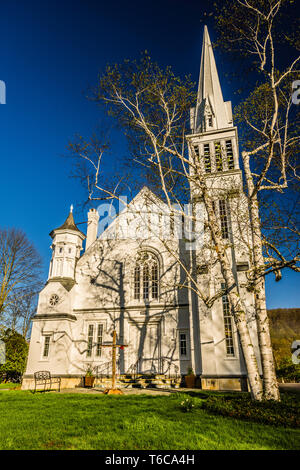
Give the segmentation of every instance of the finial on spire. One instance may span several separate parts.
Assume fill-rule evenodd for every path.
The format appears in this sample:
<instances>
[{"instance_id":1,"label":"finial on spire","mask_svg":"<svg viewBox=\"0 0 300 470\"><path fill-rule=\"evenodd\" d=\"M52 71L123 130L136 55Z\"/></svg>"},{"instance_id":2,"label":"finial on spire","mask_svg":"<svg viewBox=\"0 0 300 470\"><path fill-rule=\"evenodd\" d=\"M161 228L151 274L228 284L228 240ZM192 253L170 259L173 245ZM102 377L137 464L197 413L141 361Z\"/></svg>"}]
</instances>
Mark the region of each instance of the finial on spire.
<instances>
[{"instance_id":1,"label":"finial on spire","mask_svg":"<svg viewBox=\"0 0 300 470\"><path fill-rule=\"evenodd\" d=\"M73 211L73 204L71 204L70 209L70 213L74 212Z\"/></svg>"}]
</instances>

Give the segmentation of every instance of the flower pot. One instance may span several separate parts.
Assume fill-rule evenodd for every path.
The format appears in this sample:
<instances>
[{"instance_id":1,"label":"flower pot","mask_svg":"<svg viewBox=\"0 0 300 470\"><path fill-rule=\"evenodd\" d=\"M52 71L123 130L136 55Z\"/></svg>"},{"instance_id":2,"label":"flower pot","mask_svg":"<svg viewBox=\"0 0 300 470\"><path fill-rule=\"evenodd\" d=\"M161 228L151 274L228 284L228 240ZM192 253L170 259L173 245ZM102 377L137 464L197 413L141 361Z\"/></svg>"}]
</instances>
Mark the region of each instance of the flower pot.
<instances>
[{"instance_id":1,"label":"flower pot","mask_svg":"<svg viewBox=\"0 0 300 470\"><path fill-rule=\"evenodd\" d=\"M186 375L185 378L185 383L187 388L195 388L195 384L196 376L194 375Z\"/></svg>"},{"instance_id":2,"label":"flower pot","mask_svg":"<svg viewBox=\"0 0 300 470\"><path fill-rule=\"evenodd\" d=\"M95 377L91 376L85 376L84 379L84 386L87 387L92 388L95 380Z\"/></svg>"}]
</instances>

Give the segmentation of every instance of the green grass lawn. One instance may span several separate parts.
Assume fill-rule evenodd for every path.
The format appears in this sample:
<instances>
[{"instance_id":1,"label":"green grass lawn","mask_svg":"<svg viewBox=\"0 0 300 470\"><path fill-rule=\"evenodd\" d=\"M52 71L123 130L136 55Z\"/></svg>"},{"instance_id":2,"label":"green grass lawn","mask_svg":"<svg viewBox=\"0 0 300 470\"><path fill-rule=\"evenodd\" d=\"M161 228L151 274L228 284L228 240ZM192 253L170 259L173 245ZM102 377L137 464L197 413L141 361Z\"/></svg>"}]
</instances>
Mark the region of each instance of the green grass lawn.
<instances>
[{"instance_id":1,"label":"green grass lawn","mask_svg":"<svg viewBox=\"0 0 300 470\"><path fill-rule=\"evenodd\" d=\"M112 396L85 394L61 394L54 392L33 394L25 391L0 391L0 449L63 449L157 450L231 449L300 449L300 430L260 424L210 414L201 408L201 399L195 398L195 407L192 412L183 412L179 405L183 395L157 396L142 395Z\"/></svg>"},{"instance_id":2,"label":"green grass lawn","mask_svg":"<svg viewBox=\"0 0 300 470\"><path fill-rule=\"evenodd\" d=\"M21 385L17 383L8 382L6 383L0 383L0 390L3 389L7 389L20 388Z\"/></svg>"}]
</instances>

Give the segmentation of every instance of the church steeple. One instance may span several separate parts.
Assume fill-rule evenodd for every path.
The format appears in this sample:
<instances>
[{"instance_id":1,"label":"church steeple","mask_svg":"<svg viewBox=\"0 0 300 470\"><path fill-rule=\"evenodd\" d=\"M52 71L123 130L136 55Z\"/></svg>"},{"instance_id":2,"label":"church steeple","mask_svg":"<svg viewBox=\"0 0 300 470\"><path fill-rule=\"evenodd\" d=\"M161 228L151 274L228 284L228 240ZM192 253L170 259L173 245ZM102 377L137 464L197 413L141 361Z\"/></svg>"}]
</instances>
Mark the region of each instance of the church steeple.
<instances>
[{"instance_id":1,"label":"church steeple","mask_svg":"<svg viewBox=\"0 0 300 470\"><path fill-rule=\"evenodd\" d=\"M206 25L204 29L202 50L198 91L196 108L191 109L191 125L193 133L204 132L212 130L218 130L233 127L232 116L231 101L224 102L216 65L212 46L207 27Z\"/></svg>"},{"instance_id":2,"label":"church steeple","mask_svg":"<svg viewBox=\"0 0 300 470\"><path fill-rule=\"evenodd\" d=\"M217 70L212 46L206 25L204 28L200 72L196 106L191 109L190 119L191 131L190 135L186 136L190 143L194 151L194 155L199 158L202 167L207 177L216 176L222 177L218 184L224 185L225 181L224 177L239 169L238 141L237 128L233 125L231 103L230 101L224 101Z\"/></svg>"}]
</instances>

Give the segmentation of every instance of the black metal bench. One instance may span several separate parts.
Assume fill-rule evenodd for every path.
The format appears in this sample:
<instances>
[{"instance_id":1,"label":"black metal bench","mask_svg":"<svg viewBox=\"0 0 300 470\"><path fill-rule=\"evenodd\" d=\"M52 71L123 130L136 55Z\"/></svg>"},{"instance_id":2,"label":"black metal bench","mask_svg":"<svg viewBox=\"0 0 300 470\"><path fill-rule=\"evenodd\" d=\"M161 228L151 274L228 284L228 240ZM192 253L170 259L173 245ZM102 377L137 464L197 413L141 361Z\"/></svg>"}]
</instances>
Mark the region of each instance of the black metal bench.
<instances>
[{"instance_id":1,"label":"black metal bench","mask_svg":"<svg viewBox=\"0 0 300 470\"><path fill-rule=\"evenodd\" d=\"M42 385L44 386L44 391L48 390L49 392L52 388L52 384L58 384L58 390L60 393L61 378L59 377L52 377L50 372L48 371L38 371L34 373L35 386L34 390L34 394L37 390L37 386Z\"/></svg>"}]
</instances>

